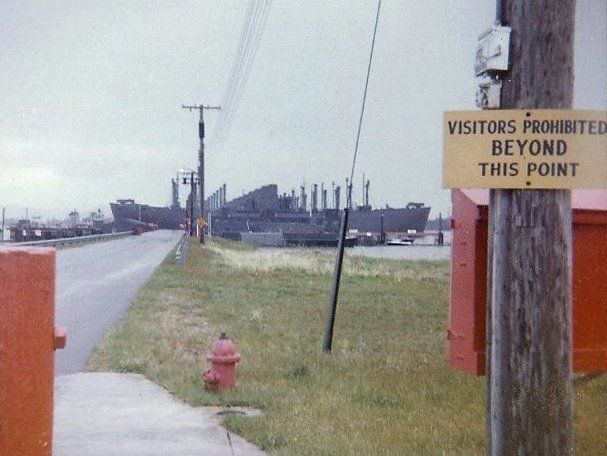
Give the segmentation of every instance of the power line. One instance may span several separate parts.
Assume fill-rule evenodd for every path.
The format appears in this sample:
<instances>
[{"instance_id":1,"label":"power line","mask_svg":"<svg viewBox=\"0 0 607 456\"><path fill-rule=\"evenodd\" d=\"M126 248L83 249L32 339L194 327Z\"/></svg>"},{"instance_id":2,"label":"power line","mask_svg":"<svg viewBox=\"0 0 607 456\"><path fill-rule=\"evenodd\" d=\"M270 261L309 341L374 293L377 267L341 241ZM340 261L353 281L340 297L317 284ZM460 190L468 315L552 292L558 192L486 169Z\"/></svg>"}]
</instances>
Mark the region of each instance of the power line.
<instances>
[{"instance_id":1,"label":"power line","mask_svg":"<svg viewBox=\"0 0 607 456\"><path fill-rule=\"evenodd\" d=\"M241 35L240 44L234 56L232 71L230 77L230 81L224 96L223 105L226 109L217 124L216 132L223 131L226 119L226 114L232 105L232 102L239 79L242 72L243 64L243 58L247 55L251 37L253 32L255 19L259 13L258 8L261 3L251 0L245 18Z\"/></svg>"},{"instance_id":2,"label":"power line","mask_svg":"<svg viewBox=\"0 0 607 456\"><path fill-rule=\"evenodd\" d=\"M231 91L233 90L233 86L236 73L245 44L245 33L241 33L239 44L236 52L233 59L231 72L230 74L230 78L222 104L227 107L228 101L231 96ZM248 28L250 25L250 21L252 17L252 13L255 3L252 1L250 1L245 17L245 28Z\"/></svg>"},{"instance_id":3,"label":"power line","mask_svg":"<svg viewBox=\"0 0 607 456\"><path fill-rule=\"evenodd\" d=\"M259 22L259 28L257 33L253 38L253 44L248 58L248 62L244 70L244 75L241 79L240 82L233 105L227 115L228 122L224 134L224 138L229 135L233 121L241 101L244 90L250 74L252 70L254 60L265 28L266 22L269 12L269 1L266 7L262 13Z\"/></svg>"},{"instance_id":4,"label":"power line","mask_svg":"<svg viewBox=\"0 0 607 456\"><path fill-rule=\"evenodd\" d=\"M219 121L216 125L216 137L219 137L225 126L226 118L226 114L232 105L235 92L242 69L245 55L247 54L250 43L250 39L254 26L254 21L255 17L258 13L258 9L259 3L253 0L251 0L249 4L243 25L240 42L243 44L239 47L234 55L233 67L230 76L229 83L224 96L223 104L226 110L221 114Z\"/></svg>"},{"instance_id":5,"label":"power line","mask_svg":"<svg viewBox=\"0 0 607 456\"><path fill-rule=\"evenodd\" d=\"M213 138L216 143L216 147L220 146L225 140L229 133L253 65L254 59L261 40L269 12L271 0L251 0L244 21L240 41L234 56L231 73L222 104L225 109L215 125Z\"/></svg>"},{"instance_id":6,"label":"power line","mask_svg":"<svg viewBox=\"0 0 607 456\"><path fill-rule=\"evenodd\" d=\"M241 78L244 72L250 51L251 45L256 28L256 24L261 10L261 3L257 2L251 12L250 16L245 24L243 29L244 43L240 53L236 54L237 64L226 98L226 104L227 108L218 125L218 139L222 140L225 136L226 127L228 122L228 116L233 106L238 93Z\"/></svg>"},{"instance_id":7,"label":"power line","mask_svg":"<svg viewBox=\"0 0 607 456\"><path fill-rule=\"evenodd\" d=\"M378 0L378 4L372 41L370 53L363 98L360 115L354 152L350 177L350 182L352 182L353 178L358 151L361 131L366 102L369 81L371 68L378 25L381 4L381 0ZM347 207L351 207L351 200L347 201ZM351 191L349 197L351 199Z\"/></svg>"},{"instance_id":8,"label":"power line","mask_svg":"<svg viewBox=\"0 0 607 456\"><path fill-rule=\"evenodd\" d=\"M261 37L261 33L264 20L270 4L266 1L265 3L259 2L260 8L255 10L253 19L252 28L246 48L242 58L242 62L239 68L239 72L235 80L235 84L232 98L229 101L229 107L225 114L224 121L221 125L220 135L220 139L226 139L232 124L234 116L250 73L257 48Z\"/></svg>"}]
</instances>

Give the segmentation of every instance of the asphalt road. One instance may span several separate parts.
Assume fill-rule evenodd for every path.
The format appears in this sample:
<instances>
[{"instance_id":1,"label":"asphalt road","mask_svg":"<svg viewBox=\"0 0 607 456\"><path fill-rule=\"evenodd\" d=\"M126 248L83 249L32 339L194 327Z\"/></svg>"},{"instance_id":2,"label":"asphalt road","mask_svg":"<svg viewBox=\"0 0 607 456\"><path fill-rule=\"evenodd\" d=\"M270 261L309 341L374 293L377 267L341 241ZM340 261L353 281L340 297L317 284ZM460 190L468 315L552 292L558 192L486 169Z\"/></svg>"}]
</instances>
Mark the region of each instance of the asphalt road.
<instances>
[{"instance_id":1,"label":"asphalt road","mask_svg":"<svg viewBox=\"0 0 607 456\"><path fill-rule=\"evenodd\" d=\"M154 270L175 246L182 231L159 230L139 236L132 236L111 241L91 244L57 251L56 262L56 326L67 327L68 340L66 349L56 351L55 364L55 376L82 372L90 355L107 329L117 322L124 314L128 308L132 299Z\"/></svg>"}]
</instances>

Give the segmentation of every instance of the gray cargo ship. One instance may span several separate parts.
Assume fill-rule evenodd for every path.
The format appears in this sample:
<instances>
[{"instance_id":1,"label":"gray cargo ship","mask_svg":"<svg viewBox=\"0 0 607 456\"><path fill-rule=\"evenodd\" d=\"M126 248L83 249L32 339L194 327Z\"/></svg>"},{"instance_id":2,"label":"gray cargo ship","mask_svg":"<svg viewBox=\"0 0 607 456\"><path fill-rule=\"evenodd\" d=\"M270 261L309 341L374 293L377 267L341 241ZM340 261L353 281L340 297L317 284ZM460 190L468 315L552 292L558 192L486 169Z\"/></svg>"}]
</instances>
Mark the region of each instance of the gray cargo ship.
<instances>
[{"instance_id":1,"label":"gray cargo ship","mask_svg":"<svg viewBox=\"0 0 607 456\"><path fill-rule=\"evenodd\" d=\"M321 187L321 200L319 205L318 188L315 184L311 192L311 205L307 205L307 196L303 187L299 196L295 196L295 192L279 194L276 184L269 184L230 201L225 198L226 186L222 186L205 201L205 218L213 235L234 239L241 239L241 233L282 233L283 245L336 245L341 213L339 209L339 187L334 190L334 208L327 208L327 191ZM394 208L372 209L368 204L351 210L348 225L351 234L356 233L360 236L371 237L377 242L383 242L386 233L412 235L423 233L428 219L430 208L421 203L410 203L402 208Z\"/></svg>"},{"instance_id":2,"label":"gray cargo ship","mask_svg":"<svg viewBox=\"0 0 607 456\"><path fill-rule=\"evenodd\" d=\"M151 224L155 225L160 229L178 229L185 223L185 212L183 208L179 207L159 207L136 203L133 199L120 199L115 203L110 203L115 225L118 231L128 231L143 225L147 225Z\"/></svg>"}]
</instances>

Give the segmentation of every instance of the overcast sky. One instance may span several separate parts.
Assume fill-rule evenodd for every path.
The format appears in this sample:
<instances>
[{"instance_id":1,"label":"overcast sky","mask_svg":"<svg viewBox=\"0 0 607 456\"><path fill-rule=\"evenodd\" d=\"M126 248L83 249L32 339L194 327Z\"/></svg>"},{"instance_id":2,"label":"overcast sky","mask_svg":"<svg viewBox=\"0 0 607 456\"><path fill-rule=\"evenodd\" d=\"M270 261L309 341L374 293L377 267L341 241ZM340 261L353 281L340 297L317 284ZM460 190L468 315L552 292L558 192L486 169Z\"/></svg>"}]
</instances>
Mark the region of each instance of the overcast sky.
<instances>
[{"instance_id":1,"label":"overcast sky","mask_svg":"<svg viewBox=\"0 0 607 456\"><path fill-rule=\"evenodd\" d=\"M243 0L144 1L112 0L0 0L0 206L8 206L8 216L22 216L28 206L44 217L77 209L82 213L101 207L109 216L109 201L130 197L148 204L169 205L171 180L178 168L197 166L197 115L179 108L182 103L219 104L225 93L248 2ZM227 141L219 149L207 136L207 194L226 181L229 199L266 183L276 183L282 193L305 183L341 182L349 175L375 14L376 0L274 0L250 77ZM433 207L431 217L449 213L449 192L441 189L442 113L446 110L476 109L473 65L477 36L494 22L494 0L383 0L356 174L354 200L359 202L363 171L371 182L371 204L397 206L420 200ZM578 0L576 25L575 108L607 109L606 0ZM206 111L207 135L211 135L217 114Z\"/></svg>"}]
</instances>

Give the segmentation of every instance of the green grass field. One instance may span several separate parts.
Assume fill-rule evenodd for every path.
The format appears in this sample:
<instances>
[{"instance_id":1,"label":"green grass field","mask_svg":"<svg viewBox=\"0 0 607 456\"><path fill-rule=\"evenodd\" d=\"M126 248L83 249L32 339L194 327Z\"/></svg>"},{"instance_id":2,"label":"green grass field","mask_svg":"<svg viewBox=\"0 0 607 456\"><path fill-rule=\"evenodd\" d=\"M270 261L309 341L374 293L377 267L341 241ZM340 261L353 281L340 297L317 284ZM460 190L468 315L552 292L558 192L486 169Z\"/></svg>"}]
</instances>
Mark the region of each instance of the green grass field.
<instances>
[{"instance_id":1,"label":"green grass field","mask_svg":"<svg viewBox=\"0 0 607 456\"><path fill-rule=\"evenodd\" d=\"M224 423L229 428L273 454L288 455L387 455L459 455L484 454L484 379L453 371L445 360L445 335L447 324L449 271L447 262L396 261L346 257L332 355L321 354L321 344L334 257L326 253L302 250L256 250L240 244L215 241L204 247L190 242L186 264L180 268L170 255L137 296L127 317L108 334L88 365L91 370L142 373L192 405L242 405L264 409L264 416L256 418L226 416ZM576 453L607 455L607 377L576 386L575 405ZM207 366L204 354L222 330L235 339L242 358L237 370L238 387L233 391L219 395L204 391L200 374Z\"/></svg>"}]
</instances>

